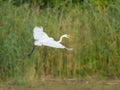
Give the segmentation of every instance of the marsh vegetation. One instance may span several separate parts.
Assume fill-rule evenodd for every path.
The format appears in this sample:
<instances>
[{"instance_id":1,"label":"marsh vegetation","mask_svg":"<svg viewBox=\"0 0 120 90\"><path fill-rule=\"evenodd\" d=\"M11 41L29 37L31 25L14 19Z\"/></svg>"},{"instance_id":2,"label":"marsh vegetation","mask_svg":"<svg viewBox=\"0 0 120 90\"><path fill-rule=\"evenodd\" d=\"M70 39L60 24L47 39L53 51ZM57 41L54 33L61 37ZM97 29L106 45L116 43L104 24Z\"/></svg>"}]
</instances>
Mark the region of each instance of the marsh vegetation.
<instances>
[{"instance_id":1,"label":"marsh vegetation","mask_svg":"<svg viewBox=\"0 0 120 90\"><path fill-rule=\"evenodd\" d=\"M104 3L104 1L98 2L91 0L94 2L87 2L87 0L82 3L77 4L71 4L65 5L61 1L61 4L58 3L52 6L40 7L34 3L35 4L23 3L20 5L16 5L9 1L0 1L0 59L0 80L13 80L14 82L23 83L27 81L32 82L37 79L38 80L42 78L42 77L46 78L81 78L92 77L105 78L103 77L112 78L120 78L120 1L116 0L112 2ZM34 26L43 26L46 33L50 36L58 40L61 35L66 33L72 35L72 40L64 39L62 43L68 47L72 47L74 51L69 51L62 49L56 49L48 47L43 46L41 47L37 47L32 56L28 58L27 54L31 51L34 42L33 35L33 30Z\"/></svg>"}]
</instances>

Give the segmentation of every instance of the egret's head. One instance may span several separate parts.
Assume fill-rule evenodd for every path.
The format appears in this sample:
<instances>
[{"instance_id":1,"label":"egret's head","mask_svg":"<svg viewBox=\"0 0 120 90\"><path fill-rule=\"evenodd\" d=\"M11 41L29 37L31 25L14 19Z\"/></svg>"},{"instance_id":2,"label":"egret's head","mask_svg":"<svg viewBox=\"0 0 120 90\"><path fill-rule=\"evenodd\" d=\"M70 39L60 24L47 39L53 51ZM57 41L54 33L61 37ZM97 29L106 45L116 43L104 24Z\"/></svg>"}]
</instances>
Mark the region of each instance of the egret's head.
<instances>
[{"instance_id":1,"label":"egret's head","mask_svg":"<svg viewBox=\"0 0 120 90\"><path fill-rule=\"evenodd\" d=\"M71 35L65 34L63 36L69 39L73 38L72 37Z\"/></svg>"}]
</instances>

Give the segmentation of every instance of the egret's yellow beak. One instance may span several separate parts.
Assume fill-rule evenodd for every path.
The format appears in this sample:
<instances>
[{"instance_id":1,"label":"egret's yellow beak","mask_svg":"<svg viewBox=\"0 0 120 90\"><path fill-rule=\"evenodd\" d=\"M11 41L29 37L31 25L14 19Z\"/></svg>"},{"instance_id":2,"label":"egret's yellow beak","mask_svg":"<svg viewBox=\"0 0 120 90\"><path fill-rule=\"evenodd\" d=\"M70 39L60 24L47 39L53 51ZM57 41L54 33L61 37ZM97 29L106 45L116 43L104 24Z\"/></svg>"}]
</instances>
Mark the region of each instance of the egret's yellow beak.
<instances>
[{"instance_id":1,"label":"egret's yellow beak","mask_svg":"<svg viewBox=\"0 0 120 90\"><path fill-rule=\"evenodd\" d=\"M66 37L71 40L73 38L71 37L73 36L69 35Z\"/></svg>"}]
</instances>

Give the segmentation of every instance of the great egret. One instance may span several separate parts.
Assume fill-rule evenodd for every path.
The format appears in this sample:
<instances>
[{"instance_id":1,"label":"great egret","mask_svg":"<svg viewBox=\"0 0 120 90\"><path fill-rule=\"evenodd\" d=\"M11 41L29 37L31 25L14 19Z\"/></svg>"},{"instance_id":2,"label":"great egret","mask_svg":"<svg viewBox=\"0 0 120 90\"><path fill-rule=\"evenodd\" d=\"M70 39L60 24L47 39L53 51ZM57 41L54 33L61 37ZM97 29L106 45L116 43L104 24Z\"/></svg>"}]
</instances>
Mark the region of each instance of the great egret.
<instances>
[{"instance_id":1,"label":"great egret","mask_svg":"<svg viewBox=\"0 0 120 90\"><path fill-rule=\"evenodd\" d=\"M72 48L68 48L63 45L60 43L64 37L69 38L72 36L65 34L60 37L60 40L56 41L51 37L50 37L44 32L43 31L43 27L42 26L40 27L35 26L33 30L33 35L35 40L34 45L35 45L32 50L30 54L28 55L30 56L34 50L35 48L35 46L43 46L41 45L46 46L47 46L55 48L64 48L68 50L72 50Z\"/></svg>"}]
</instances>

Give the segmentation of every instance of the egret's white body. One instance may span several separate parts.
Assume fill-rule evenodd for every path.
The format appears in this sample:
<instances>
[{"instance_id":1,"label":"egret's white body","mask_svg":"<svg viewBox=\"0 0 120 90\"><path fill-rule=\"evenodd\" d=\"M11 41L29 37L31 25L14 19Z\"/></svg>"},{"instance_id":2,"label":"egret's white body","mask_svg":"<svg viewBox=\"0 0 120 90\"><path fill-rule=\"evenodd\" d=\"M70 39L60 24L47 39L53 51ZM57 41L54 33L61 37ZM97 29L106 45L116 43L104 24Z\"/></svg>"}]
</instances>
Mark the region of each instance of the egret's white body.
<instances>
[{"instance_id":1,"label":"egret's white body","mask_svg":"<svg viewBox=\"0 0 120 90\"><path fill-rule=\"evenodd\" d=\"M62 41L63 37L69 38L69 35L65 34L61 36L59 41L55 41L52 37L50 37L44 32L43 31L43 27L37 27L37 25L34 29L33 34L35 40L34 45L37 46L42 46L42 45L51 47L56 48L64 48L68 50L72 50L72 48L68 48L61 44L60 42Z\"/></svg>"}]
</instances>

